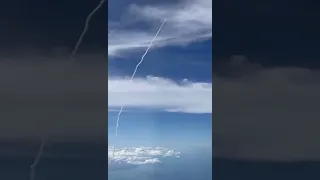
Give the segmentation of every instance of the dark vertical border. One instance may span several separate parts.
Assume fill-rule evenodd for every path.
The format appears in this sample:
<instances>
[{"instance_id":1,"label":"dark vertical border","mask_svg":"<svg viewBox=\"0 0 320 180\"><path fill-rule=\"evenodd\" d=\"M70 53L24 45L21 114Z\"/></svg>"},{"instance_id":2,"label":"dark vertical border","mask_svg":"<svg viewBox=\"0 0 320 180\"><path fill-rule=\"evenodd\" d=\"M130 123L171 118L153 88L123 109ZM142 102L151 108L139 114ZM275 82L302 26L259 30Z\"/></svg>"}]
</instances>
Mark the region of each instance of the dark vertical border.
<instances>
[{"instance_id":1,"label":"dark vertical border","mask_svg":"<svg viewBox=\"0 0 320 180\"><path fill-rule=\"evenodd\" d=\"M109 139L108 134L109 118L108 120L109 115L108 108L108 76L107 78L107 100L106 104L107 104L106 110L107 108L107 112L106 116L107 115L106 119L107 125L106 130L107 136L106 140L107 146L106 145L107 149L107 155L108 157L109 145L108 141ZM109 75L108 70L109 66L108 68L109 63L108 58L109 58L108 53L108 48L107 50L106 63L107 61L106 66L107 76ZM107 172L108 170L107 180L109 177L109 158L107 162ZM105 1L104 7L108 7L109 3L109 2L110 1L106 0L106 3ZM109 14L109 12L107 12L106 15L106 19L109 20L108 16ZM106 42L108 45L108 37L110 36L107 36L107 42ZM109 33L109 26L108 29L107 33ZM110 9L108 8L107 8L108 10Z\"/></svg>"}]
</instances>

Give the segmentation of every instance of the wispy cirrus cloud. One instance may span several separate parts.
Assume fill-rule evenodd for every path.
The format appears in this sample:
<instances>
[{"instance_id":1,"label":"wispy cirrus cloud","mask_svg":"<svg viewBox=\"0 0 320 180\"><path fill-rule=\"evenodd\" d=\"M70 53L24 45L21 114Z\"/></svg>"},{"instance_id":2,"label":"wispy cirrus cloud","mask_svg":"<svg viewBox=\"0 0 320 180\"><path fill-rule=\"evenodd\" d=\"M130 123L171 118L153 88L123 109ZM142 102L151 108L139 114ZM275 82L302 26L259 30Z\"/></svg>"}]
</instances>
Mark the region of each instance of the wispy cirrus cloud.
<instances>
[{"instance_id":1,"label":"wispy cirrus cloud","mask_svg":"<svg viewBox=\"0 0 320 180\"><path fill-rule=\"evenodd\" d=\"M141 5L133 4L129 5L126 12L124 12L127 18L134 17L133 23L143 23L145 28L126 28L120 25L123 22L109 22L108 55L110 56L119 55L120 52L146 47L155 34L161 23L165 18L169 18L153 46L179 45L183 45L198 41L209 39L212 37L212 1L208 0L184 0L177 4L161 4ZM127 19L126 21L131 21Z\"/></svg>"},{"instance_id":2,"label":"wispy cirrus cloud","mask_svg":"<svg viewBox=\"0 0 320 180\"><path fill-rule=\"evenodd\" d=\"M187 80L183 80L180 84L169 79L158 77L149 76L146 78L137 78L132 82L129 78L115 78L109 77L108 82L108 107L112 109L123 105L129 108L134 108L157 109L163 111L172 112L195 113L212 113L212 83L195 82L191 82Z\"/></svg>"}]
</instances>

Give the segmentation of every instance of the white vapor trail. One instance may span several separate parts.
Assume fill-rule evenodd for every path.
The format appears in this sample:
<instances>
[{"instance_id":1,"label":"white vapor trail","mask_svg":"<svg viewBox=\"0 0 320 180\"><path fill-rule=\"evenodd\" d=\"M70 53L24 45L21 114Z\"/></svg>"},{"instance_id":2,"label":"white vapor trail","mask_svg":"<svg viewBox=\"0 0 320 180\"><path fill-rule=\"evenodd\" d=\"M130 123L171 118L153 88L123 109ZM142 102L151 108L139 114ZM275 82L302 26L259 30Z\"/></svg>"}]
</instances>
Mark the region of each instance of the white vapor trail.
<instances>
[{"instance_id":1,"label":"white vapor trail","mask_svg":"<svg viewBox=\"0 0 320 180\"><path fill-rule=\"evenodd\" d=\"M101 8L105 1L106 0L101 0L98 6L94 9L93 10L87 17L86 19L84 28L79 38L77 43L74 48L74 49L71 54L71 59L73 59L78 50L79 47L83 39L83 38L87 31L89 27L89 23L93 15Z\"/></svg>"},{"instance_id":2,"label":"white vapor trail","mask_svg":"<svg viewBox=\"0 0 320 180\"><path fill-rule=\"evenodd\" d=\"M30 180L34 180L36 176L36 167L40 161L40 159L42 155L45 144L45 140L43 137L41 140L41 145L38 153L33 163L32 165L31 163L30 170L31 168L30 175Z\"/></svg>"},{"instance_id":3,"label":"white vapor trail","mask_svg":"<svg viewBox=\"0 0 320 180\"><path fill-rule=\"evenodd\" d=\"M136 65L135 69L130 79L130 81L133 81L133 79L138 69L138 68L142 62L143 62L144 58L148 52L152 45L154 40L156 39L162 28L165 23L166 23L167 19L166 17L165 20L164 20L156 34L150 42L149 46L148 47L145 52L141 58L140 62ZM123 110L124 106L122 105L119 112L117 117L116 128L116 138L118 135L118 130L120 118L121 114ZM114 145L113 148L113 156L114 158L115 147Z\"/></svg>"},{"instance_id":4,"label":"white vapor trail","mask_svg":"<svg viewBox=\"0 0 320 180\"><path fill-rule=\"evenodd\" d=\"M86 19L84 28L73 50L70 57L71 61L73 59L77 52L81 43L82 43L83 38L87 31L89 27L89 23L93 15L101 8L105 1L106 0L101 0L97 7L88 15ZM42 137L41 144L41 145L38 153L33 163L30 167L31 170L30 175L30 180L34 180L36 176L36 167L38 164L40 160L43 153L43 151L45 143L45 139L43 138Z\"/></svg>"},{"instance_id":5,"label":"white vapor trail","mask_svg":"<svg viewBox=\"0 0 320 180\"><path fill-rule=\"evenodd\" d=\"M153 42L156 38L161 30L163 26L167 20L167 17L163 22L156 34L150 42L149 46L148 47L142 57L140 61L136 66L134 71L131 77L130 81L133 81L133 79L138 69L138 68L142 62L143 62L144 58L148 52L151 47ZM118 135L118 131L120 116L123 110L124 106L121 106L120 110L118 114L116 128L116 136Z\"/></svg>"}]
</instances>

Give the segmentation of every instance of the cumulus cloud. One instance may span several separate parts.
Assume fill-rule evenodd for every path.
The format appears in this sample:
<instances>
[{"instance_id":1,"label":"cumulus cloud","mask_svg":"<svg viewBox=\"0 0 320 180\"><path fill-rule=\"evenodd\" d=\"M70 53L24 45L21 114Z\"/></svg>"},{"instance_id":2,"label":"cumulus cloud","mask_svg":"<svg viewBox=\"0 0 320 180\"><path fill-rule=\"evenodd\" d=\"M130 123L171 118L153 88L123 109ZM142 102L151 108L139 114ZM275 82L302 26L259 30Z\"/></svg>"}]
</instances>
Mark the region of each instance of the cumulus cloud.
<instances>
[{"instance_id":1,"label":"cumulus cloud","mask_svg":"<svg viewBox=\"0 0 320 180\"><path fill-rule=\"evenodd\" d=\"M156 109L171 112L198 113L211 113L212 109L212 83L192 82L184 79L180 84L169 79L159 77L149 76L146 78L136 78L133 82L129 78L109 77L108 82L108 104L109 108L114 109L115 107L119 107L123 105L130 108L141 108Z\"/></svg>"},{"instance_id":2,"label":"cumulus cloud","mask_svg":"<svg viewBox=\"0 0 320 180\"><path fill-rule=\"evenodd\" d=\"M120 25L123 22L113 23L109 23L108 55L110 56L117 55L123 51L146 47L153 37L164 19L168 17L168 20L164 26L155 43L154 46L178 45L183 45L197 41L209 39L212 37L212 0L184 0L177 4L165 4L142 5L132 4L128 6L127 11L123 13L129 19L133 17L135 18L134 23L145 23L144 27L149 27L142 29L124 27ZM118 25L111 25L116 24Z\"/></svg>"},{"instance_id":3,"label":"cumulus cloud","mask_svg":"<svg viewBox=\"0 0 320 180\"><path fill-rule=\"evenodd\" d=\"M172 157L176 157L176 158L180 157L180 152L176 152L176 151L161 147L151 148L153 147L132 147L130 148L120 148L116 149L110 148L108 150L108 158L110 163L116 163L120 164L123 163L136 165L147 164L161 163L161 159L163 158Z\"/></svg>"},{"instance_id":4,"label":"cumulus cloud","mask_svg":"<svg viewBox=\"0 0 320 180\"><path fill-rule=\"evenodd\" d=\"M230 76L224 76L216 75L213 79L213 102L214 106L213 113L213 154L217 157L232 157L250 159L289 160L312 160L316 159L320 160L320 145L319 141L316 137L320 136L318 128L320 125L318 108L320 105L320 71L303 68L288 67L284 68L264 68L252 64L247 61L239 61L236 63L232 63L231 71L239 73L226 73Z\"/></svg>"}]
</instances>

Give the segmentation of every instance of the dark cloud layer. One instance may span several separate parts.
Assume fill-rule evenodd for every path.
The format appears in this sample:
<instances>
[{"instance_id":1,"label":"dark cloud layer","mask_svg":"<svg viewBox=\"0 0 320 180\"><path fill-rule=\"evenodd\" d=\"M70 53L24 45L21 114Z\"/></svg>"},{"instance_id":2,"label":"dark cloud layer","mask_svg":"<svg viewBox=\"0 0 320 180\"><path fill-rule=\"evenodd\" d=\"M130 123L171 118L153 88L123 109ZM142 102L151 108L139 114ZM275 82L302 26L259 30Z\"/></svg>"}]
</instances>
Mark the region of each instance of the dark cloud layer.
<instances>
[{"instance_id":1,"label":"dark cloud layer","mask_svg":"<svg viewBox=\"0 0 320 180\"><path fill-rule=\"evenodd\" d=\"M320 160L320 144L319 140L320 132L318 129L320 125L320 114L319 110L320 104L320 71L294 67L278 68L264 68L261 66L249 63L245 57L234 57L225 70L225 75L215 75L213 79L213 144L214 156L219 157L253 159L282 160Z\"/></svg>"},{"instance_id":2,"label":"dark cloud layer","mask_svg":"<svg viewBox=\"0 0 320 180\"><path fill-rule=\"evenodd\" d=\"M37 60L28 58L13 61L1 62L0 67L0 138L6 138L31 137L47 136L49 138L69 139L67 138L83 138L87 139L107 136L107 77L107 60L100 57L89 55L81 59L86 61L80 61L72 63L58 58L42 57Z\"/></svg>"}]
</instances>

